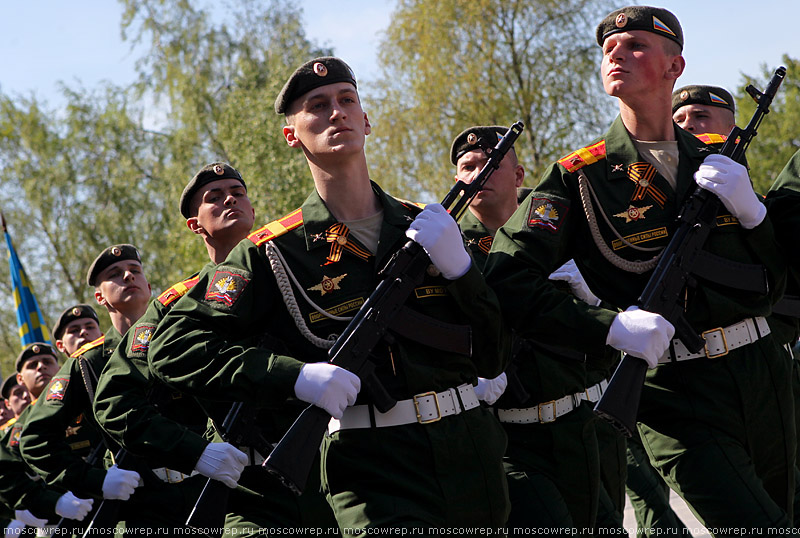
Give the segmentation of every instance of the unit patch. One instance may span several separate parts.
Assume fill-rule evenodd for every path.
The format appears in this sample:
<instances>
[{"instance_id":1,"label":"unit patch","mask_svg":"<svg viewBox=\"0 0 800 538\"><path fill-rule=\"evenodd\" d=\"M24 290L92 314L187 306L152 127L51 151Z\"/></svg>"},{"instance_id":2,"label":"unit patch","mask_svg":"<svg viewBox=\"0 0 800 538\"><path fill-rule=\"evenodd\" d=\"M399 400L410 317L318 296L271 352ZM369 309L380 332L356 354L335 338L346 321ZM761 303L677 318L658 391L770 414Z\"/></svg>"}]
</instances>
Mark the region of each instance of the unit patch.
<instances>
[{"instance_id":1,"label":"unit patch","mask_svg":"<svg viewBox=\"0 0 800 538\"><path fill-rule=\"evenodd\" d=\"M665 226L664 227L634 234L624 237L627 242L633 244L637 244L661 238L668 237L668 232ZM614 239L611 244L613 249L618 250L627 246L624 242L618 239Z\"/></svg>"},{"instance_id":2,"label":"unit patch","mask_svg":"<svg viewBox=\"0 0 800 538\"><path fill-rule=\"evenodd\" d=\"M219 303L227 307L233 306L250 281L240 274L222 270L218 270L214 275L204 297L206 301Z\"/></svg>"},{"instance_id":3,"label":"unit patch","mask_svg":"<svg viewBox=\"0 0 800 538\"><path fill-rule=\"evenodd\" d=\"M348 275L346 273L339 276L331 278L327 276L323 276L323 278L320 284L307 288L310 291L320 291L322 296L340 289L339 282Z\"/></svg>"},{"instance_id":4,"label":"unit patch","mask_svg":"<svg viewBox=\"0 0 800 538\"><path fill-rule=\"evenodd\" d=\"M619 213L614 215L615 217L624 218L626 223L634 222L645 218L645 212L652 208L652 205L645 206L641 207L635 207L631 205L626 211Z\"/></svg>"},{"instance_id":5,"label":"unit patch","mask_svg":"<svg viewBox=\"0 0 800 538\"><path fill-rule=\"evenodd\" d=\"M62 401L67 387L69 383L69 378L54 378L49 385L47 394L46 401Z\"/></svg>"},{"instance_id":6,"label":"unit patch","mask_svg":"<svg viewBox=\"0 0 800 538\"><path fill-rule=\"evenodd\" d=\"M20 443L21 429L22 431L22 425L17 425L15 424L10 435L8 447L18 447Z\"/></svg>"},{"instance_id":7,"label":"unit patch","mask_svg":"<svg viewBox=\"0 0 800 538\"><path fill-rule=\"evenodd\" d=\"M327 309L326 310L327 313L334 316L341 316L346 313L358 310L365 302L365 298L361 297L346 302ZM309 321L313 323L324 320L328 318L319 312L314 311L309 314Z\"/></svg>"},{"instance_id":8,"label":"unit patch","mask_svg":"<svg viewBox=\"0 0 800 538\"><path fill-rule=\"evenodd\" d=\"M150 341L156 326L154 325L144 325L144 324L135 327L131 344L130 353L137 353L146 354L148 350Z\"/></svg>"},{"instance_id":9,"label":"unit patch","mask_svg":"<svg viewBox=\"0 0 800 538\"><path fill-rule=\"evenodd\" d=\"M558 230L568 211L568 207L558 202L545 198L531 198L527 224L529 228L541 228L554 233Z\"/></svg>"}]
</instances>

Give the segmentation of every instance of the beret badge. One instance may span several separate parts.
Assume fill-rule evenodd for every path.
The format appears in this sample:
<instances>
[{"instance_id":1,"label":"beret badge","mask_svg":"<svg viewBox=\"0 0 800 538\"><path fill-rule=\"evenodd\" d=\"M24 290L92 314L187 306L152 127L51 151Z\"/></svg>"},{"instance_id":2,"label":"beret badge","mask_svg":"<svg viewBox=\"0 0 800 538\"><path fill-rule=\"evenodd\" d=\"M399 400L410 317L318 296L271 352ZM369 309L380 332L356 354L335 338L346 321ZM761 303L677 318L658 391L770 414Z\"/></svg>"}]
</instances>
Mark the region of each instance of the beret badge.
<instances>
[{"instance_id":1,"label":"beret badge","mask_svg":"<svg viewBox=\"0 0 800 538\"><path fill-rule=\"evenodd\" d=\"M319 62L315 62L313 66L313 70L315 74L321 77L325 77L328 73L328 70L324 63Z\"/></svg>"},{"instance_id":2,"label":"beret badge","mask_svg":"<svg viewBox=\"0 0 800 538\"><path fill-rule=\"evenodd\" d=\"M617 28L622 28L626 26L627 22L627 17L625 13L619 13L616 18L615 20L615 24Z\"/></svg>"}]
</instances>

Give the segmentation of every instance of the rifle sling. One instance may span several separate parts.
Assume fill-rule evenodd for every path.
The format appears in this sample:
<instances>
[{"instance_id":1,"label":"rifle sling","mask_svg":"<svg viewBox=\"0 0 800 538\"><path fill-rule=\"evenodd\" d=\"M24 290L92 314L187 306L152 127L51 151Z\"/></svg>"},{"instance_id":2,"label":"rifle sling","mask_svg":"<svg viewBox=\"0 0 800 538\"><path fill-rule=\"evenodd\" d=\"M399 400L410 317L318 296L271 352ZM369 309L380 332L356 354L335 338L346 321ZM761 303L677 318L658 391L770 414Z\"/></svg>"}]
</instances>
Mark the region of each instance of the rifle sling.
<instances>
[{"instance_id":1,"label":"rifle sling","mask_svg":"<svg viewBox=\"0 0 800 538\"><path fill-rule=\"evenodd\" d=\"M704 251L700 251L690 271L695 275L706 280L732 288L766 295L769 289L765 266L757 264L749 264L737 262Z\"/></svg>"},{"instance_id":2,"label":"rifle sling","mask_svg":"<svg viewBox=\"0 0 800 538\"><path fill-rule=\"evenodd\" d=\"M390 325L391 330L406 338L441 351L457 353L462 355L471 356L472 352L471 339L471 327L464 325L450 324L420 313L404 306L397 312Z\"/></svg>"},{"instance_id":3,"label":"rifle sling","mask_svg":"<svg viewBox=\"0 0 800 538\"><path fill-rule=\"evenodd\" d=\"M791 317L800 318L800 297L796 296L784 295L772 308L773 313L774 313Z\"/></svg>"}]
</instances>

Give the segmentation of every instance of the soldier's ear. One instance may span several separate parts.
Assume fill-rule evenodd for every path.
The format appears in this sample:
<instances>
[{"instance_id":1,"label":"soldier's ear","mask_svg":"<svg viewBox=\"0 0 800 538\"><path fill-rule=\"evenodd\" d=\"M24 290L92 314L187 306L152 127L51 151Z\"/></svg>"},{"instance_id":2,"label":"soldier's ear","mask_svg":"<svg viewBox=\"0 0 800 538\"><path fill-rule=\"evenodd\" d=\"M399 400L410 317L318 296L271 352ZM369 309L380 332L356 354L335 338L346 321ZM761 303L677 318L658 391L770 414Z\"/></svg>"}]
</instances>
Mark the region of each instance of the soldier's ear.
<instances>
[{"instance_id":1,"label":"soldier's ear","mask_svg":"<svg viewBox=\"0 0 800 538\"><path fill-rule=\"evenodd\" d=\"M201 234L205 231L198 221L197 217L189 217L186 222L187 226L193 233L197 234Z\"/></svg>"},{"instance_id":2,"label":"soldier's ear","mask_svg":"<svg viewBox=\"0 0 800 538\"><path fill-rule=\"evenodd\" d=\"M66 348L62 340L56 340L56 346L59 351L66 354Z\"/></svg>"},{"instance_id":3,"label":"soldier's ear","mask_svg":"<svg viewBox=\"0 0 800 538\"><path fill-rule=\"evenodd\" d=\"M369 135L371 132L371 125L368 118L366 111L364 114L365 128L365 135Z\"/></svg>"},{"instance_id":4,"label":"soldier's ear","mask_svg":"<svg viewBox=\"0 0 800 538\"><path fill-rule=\"evenodd\" d=\"M107 302L99 288L96 288L94 294L97 303L102 306L106 306Z\"/></svg>"},{"instance_id":5,"label":"soldier's ear","mask_svg":"<svg viewBox=\"0 0 800 538\"><path fill-rule=\"evenodd\" d=\"M283 127L283 134L286 140L288 145L293 148L300 147L301 143L299 139L295 135L295 129L293 125L288 125Z\"/></svg>"},{"instance_id":6,"label":"soldier's ear","mask_svg":"<svg viewBox=\"0 0 800 538\"><path fill-rule=\"evenodd\" d=\"M524 169L519 163L516 167L515 171L516 181L515 183L518 188L522 186L524 179Z\"/></svg>"}]
</instances>

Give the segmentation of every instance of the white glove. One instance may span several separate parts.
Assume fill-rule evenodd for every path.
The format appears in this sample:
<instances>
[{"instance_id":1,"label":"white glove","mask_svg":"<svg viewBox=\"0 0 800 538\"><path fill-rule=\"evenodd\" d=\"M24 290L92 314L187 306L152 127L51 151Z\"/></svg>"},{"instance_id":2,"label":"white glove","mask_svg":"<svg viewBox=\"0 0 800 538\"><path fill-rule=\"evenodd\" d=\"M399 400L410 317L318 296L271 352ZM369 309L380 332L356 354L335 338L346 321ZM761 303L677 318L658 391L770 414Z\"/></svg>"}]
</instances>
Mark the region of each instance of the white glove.
<instances>
[{"instance_id":1,"label":"white glove","mask_svg":"<svg viewBox=\"0 0 800 538\"><path fill-rule=\"evenodd\" d=\"M93 504L93 499L82 499L75 496L72 492L68 491L58 499L55 508L56 514L68 519L82 521L91 509Z\"/></svg>"},{"instance_id":2,"label":"white glove","mask_svg":"<svg viewBox=\"0 0 800 538\"><path fill-rule=\"evenodd\" d=\"M18 520L27 525L34 527L43 527L47 525L47 519L42 519L38 518L32 514L29 510L15 510L15 514L14 518Z\"/></svg>"},{"instance_id":3,"label":"white glove","mask_svg":"<svg viewBox=\"0 0 800 538\"><path fill-rule=\"evenodd\" d=\"M112 465L107 471L102 487L103 497L107 499L127 500L133 493L135 488L139 486L140 476L137 472L118 468L117 465Z\"/></svg>"},{"instance_id":4,"label":"white glove","mask_svg":"<svg viewBox=\"0 0 800 538\"><path fill-rule=\"evenodd\" d=\"M754 191L746 168L742 165L725 156L716 154L707 156L693 177L700 187L717 195L725 206L739 221L743 228L752 229L761 223L766 215L766 207L758 198Z\"/></svg>"},{"instance_id":5,"label":"white glove","mask_svg":"<svg viewBox=\"0 0 800 538\"><path fill-rule=\"evenodd\" d=\"M302 368L294 387L297 398L322 408L329 413L332 417L337 419L341 418L346 407L354 404L361 385L360 378L356 375L342 368L326 362L304 364Z\"/></svg>"},{"instance_id":6,"label":"white glove","mask_svg":"<svg viewBox=\"0 0 800 538\"><path fill-rule=\"evenodd\" d=\"M208 477L222 482L230 488L235 488L242 472L248 461L247 455L233 446L224 442L218 443L209 443L204 450L199 459L195 468L198 473Z\"/></svg>"},{"instance_id":7,"label":"white glove","mask_svg":"<svg viewBox=\"0 0 800 538\"><path fill-rule=\"evenodd\" d=\"M573 259L571 259L559 268L554 271L549 277L550 280L562 280L567 282L570 286L575 296L588 304L595 306L599 305L601 301L590 290Z\"/></svg>"},{"instance_id":8,"label":"white glove","mask_svg":"<svg viewBox=\"0 0 800 538\"><path fill-rule=\"evenodd\" d=\"M8 537L19 537L24 529L26 525L23 521L17 519L13 519L7 526L4 531L4 535Z\"/></svg>"},{"instance_id":9,"label":"white glove","mask_svg":"<svg viewBox=\"0 0 800 538\"><path fill-rule=\"evenodd\" d=\"M505 372L504 372L494 379L478 378L478 384L475 388L475 392L478 399L486 402L487 404L492 405L498 400L505 390L507 385L507 377Z\"/></svg>"},{"instance_id":10,"label":"white glove","mask_svg":"<svg viewBox=\"0 0 800 538\"><path fill-rule=\"evenodd\" d=\"M658 364L658 360L668 349L675 331L674 326L659 314L641 310L637 306L632 306L624 312L619 313L612 323L607 337L606 344L628 354L645 360L650 368L655 368Z\"/></svg>"},{"instance_id":11,"label":"white glove","mask_svg":"<svg viewBox=\"0 0 800 538\"><path fill-rule=\"evenodd\" d=\"M430 204L416 217L406 232L406 236L421 245L444 277L450 280L454 280L464 275L470 268L472 261L464 246L463 239L457 224L441 204Z\"/></svg>"}]
</instances>

